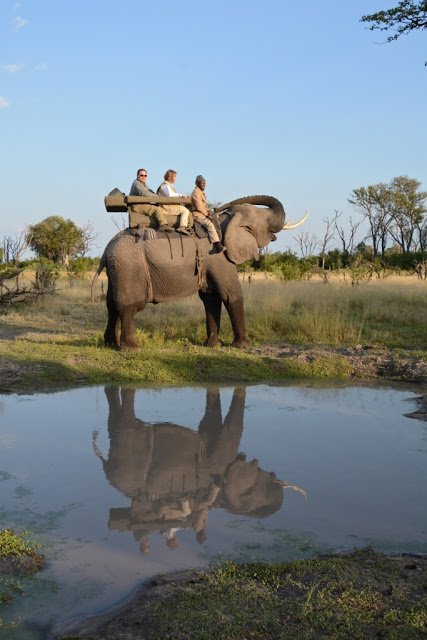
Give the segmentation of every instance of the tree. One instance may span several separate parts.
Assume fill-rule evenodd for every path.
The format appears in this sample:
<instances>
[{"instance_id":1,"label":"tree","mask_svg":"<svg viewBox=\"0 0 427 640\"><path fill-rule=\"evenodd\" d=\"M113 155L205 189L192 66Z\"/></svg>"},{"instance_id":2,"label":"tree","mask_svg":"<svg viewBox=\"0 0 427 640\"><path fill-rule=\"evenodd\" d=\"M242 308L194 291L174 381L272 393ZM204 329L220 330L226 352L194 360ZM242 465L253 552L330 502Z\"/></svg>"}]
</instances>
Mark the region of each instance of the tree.
<instances>
[{"instance_id":1,"label":"tree","mask_svg":"<svg viewBox=\"0 0 427 640\"><path fill-rule=\"evenodd\" d=\"M59 216L51 216L37 224L29 227L28 234L31 249L40 257L44 257L56 263L68 264L70 256L80 253L84 250L86 252L88 248L86 232L84 228L77 227L75 223L70 220L65 220ZM89 244L94 239L89 238Z\"/></svg>"},{"instance_id":2,"label":"tree","mask_svg":"<svg viewBox=\"0 0 427 640\"><path fill-rule=\"evenodd\" d=\"M80 244L76 248L75 254L83 259L89 251L98 236L98 232L94 232L94 225L90 222L88 222L79 229L82 233L82 240Z\"/></svg>"},{"instance_id":3,"label":"tree","mask_svg":"<svg viewBox=\"0 0 427 640\"><path fill-rule=\"evenodd\" d=\"M324 272L325 268L325 262L326 252L329 244L334 237L337 221L341 214L335 208L334 212L334 216L330 221L328 217L322 221L326 224L325 234L324 232L323 240L321 240L321 250L320 254L321 260L321 268Z\"/></svg>"},{"instance_id":4,"label":"tree","mask_svg":"<svg viewBox=\"0 0 427 640\"><path fill-rule=\"evenodd\" d=\"M343 227L339 227L337 222L335 225L336 231L341 241L342 247L342 252L344 258L352 254L354 250L355 238L357 230L360 225L364 220L354 223L350 217L349 221L350 229L347 233Z\"/></svg>"},{"instance_id":5,"label":"tree","mask_svg":"<svg viewBox=\"0 0 427 640\"><path fill-rule=\"evenodd\" d=\"M380 251L384 260L387 241L390 236L398 244L403 254L423 244L424 214L427 210L426 206L427 192L418 191L421 184L418 180L409 178L405 176L394 177L388 184L382 183L353 190L348 200L350 204L356 207L369 222L370 232L367 237L372 239L375 257Z\"/></svg>"},{"instance_id":6,"label":"tree","mask_svg":"<svg viewBox=\"0 0 427 640\"><path fill-rule=\"evenodd\" d=\"M56 280L59 274L50 266L41 264L37 266L35 273L35 279L30 285L21 283L20 277L24 270L24 267L18 267L15 263L0 263L0 308L2 313L7 313L11 306L17 304L33 302L43 295L54 295L56 292Z\"/></svg>"},{"instance_id":7,"label":"tree","mask_svg":"<svg viewBox=\"0 0 427 640\"><path fill-rule=\"evenodd\" d=\"M422 0L418 1L412 0L403 0L395 7L387 10L383 10L373 14L362 16L360 22L372 23L368 30L374 30L387 31L392 28L396 32L387 38L387 43L396 40L403 34L407 35L414 30L427 28L427 0Z\"/></svg>"},{"instance_id":8,"label":"tree","mask_svg":"<svg viewBox=\"0 0 427 640\"><path fill-rule=\"evenodd\" d=\"M421 184L418 180L409 178L406 176L400 176L393 179L390 183L388 193L390 215L389 228L390 234L396 242L401 248L402 253L408 252L420 243L415 238L416 230L421 230L423 226L424 214L427 210L426 206L427 192L419 192L418 190Z\"/></svg>"},{"instance_id":9,"label":"tree","mask_svg":"<svg viewBox=\"0 0 427 640\"><path fill-rule=\"evenodd\" d=\"M387 42L397 40L401 35L406 34L413 30L427 28L427 1L423 0L416 2L413 0L404 0L398 3L398 6L387 10L383 10L373 14L362 16L360 22L370 22L374 23L368 28L371 30L376 30L386 31L396 27L396 33L387 38Z\"/></svg>"},{"instance_id":10,"label":"tree","mask_svg":"<svg viewBox=\"0 0 427 640\"><path fill-rule=\"evenodd\" d=\"M385 196L388 186L384 183L378 183L378 184L353 190L347 201L359 210L359 211L369 223L370 231L365 239L371 238L373 245L373 253L376 257L380 251L384 257L388 234L387 220L389 219L389 213Z\"/></svg>"},{"instance_id":11,"label":"tree","mask_svg":"<svg viewBox=\"0 0 427 640\"><path fill-rule=\"evenodd\" d=\"M305 259L310 257L314 255L319 242L319 240L316 234L301 231L293 238L299 247L302 258Z\"/></svg>"},{"instance_id":12,"label":"tree","mask_svg":"<svg viewBox=\"0 0 427 640\"><path fill-rule=\"evenodd\" d=\"M11 236L4 236L3 240L1 244L2 258L5 263L11 263L9 262L17 263L28 248L30 243L31 238L26 230L16 235L12 238Z\"/></svg>"}]
</instances>

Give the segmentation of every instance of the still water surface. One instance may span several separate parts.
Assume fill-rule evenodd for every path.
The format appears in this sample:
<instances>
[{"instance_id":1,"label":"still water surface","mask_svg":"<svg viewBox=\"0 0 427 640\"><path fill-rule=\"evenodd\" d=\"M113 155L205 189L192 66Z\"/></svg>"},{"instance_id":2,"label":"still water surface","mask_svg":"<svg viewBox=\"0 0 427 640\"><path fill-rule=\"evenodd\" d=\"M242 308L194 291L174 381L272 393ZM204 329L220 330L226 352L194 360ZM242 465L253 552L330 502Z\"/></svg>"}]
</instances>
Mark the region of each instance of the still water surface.
<instances>
[{"instance_id":1,"label":"still water surface","mask_svg":"<svg viewBox=\"0 0 427 640\"><path fill-rule=\"evenodd\" d=\"M139 389L101 387L30 396L4 396L0 398L0 528L28 529L45 548L49 566L25 587L29 595L0 610L5 626L18 619L30 621L14 631L3 629L1 637L32 640L44 637L50 624L81 614L98 612L120 601L145 579L160 572L192 567L202 567L220 558L279 560L302 557L333 549L341 550L369 544L388 552L427 552L427 423L403 415L416 410L414 387L364 387L318 388L307 386L258 385L231 387Z\"/></svg>"}]
</instances>

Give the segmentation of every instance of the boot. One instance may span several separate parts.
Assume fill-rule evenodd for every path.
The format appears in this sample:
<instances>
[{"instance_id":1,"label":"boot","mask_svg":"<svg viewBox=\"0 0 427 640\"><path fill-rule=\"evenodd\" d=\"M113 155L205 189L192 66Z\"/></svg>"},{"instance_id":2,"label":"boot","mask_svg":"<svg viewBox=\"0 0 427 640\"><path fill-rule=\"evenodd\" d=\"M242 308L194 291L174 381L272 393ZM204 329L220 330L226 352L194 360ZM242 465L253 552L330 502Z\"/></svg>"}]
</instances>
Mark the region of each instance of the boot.
<instances>
[{"instance_id":1,"label":"boot","mask_svg":"<svg viewBox=\"0 0 427 640\"><path fill-rule=\"evenodd\" d=\"M181 226L177 228L177 230L178 232L184 235L189 235L188 231L187 230L184 226Z\"/></svg>"},{"instance_id":2,"label":"boot","mask_svg":"<svg viewBox=\"0 0 427 640\"><path fill-rule=\"evenodd\" d=\"M159 227L158 231L171 232L175 231L174 230L172 227L166 224L164 224Z\"/></svg>"},{"instance_id":3,"label":"boot","mask_svg":"<svg viewBox=\"0 0 427 640\"><path fill-rule=\"evenodd\" d=\"M216 248L217 252L221 252L224 251L225 248L220 241L214 243L214 247Z\"/></svg>"}]
</instances>

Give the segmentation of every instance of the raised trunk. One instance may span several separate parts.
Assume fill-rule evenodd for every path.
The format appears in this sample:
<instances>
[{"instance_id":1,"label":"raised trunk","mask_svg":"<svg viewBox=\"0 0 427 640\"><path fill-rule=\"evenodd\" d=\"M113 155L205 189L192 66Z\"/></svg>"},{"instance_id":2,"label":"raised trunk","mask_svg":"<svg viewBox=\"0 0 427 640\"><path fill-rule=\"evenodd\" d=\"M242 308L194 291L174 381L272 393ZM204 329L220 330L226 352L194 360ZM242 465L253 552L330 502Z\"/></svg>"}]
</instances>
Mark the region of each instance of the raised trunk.
<instances>
[{"instance_id":1,"label":"raised trunk","mask_svg":"<svg viewBox=\"0 0 427 640\"><path fill-rule=\"evenodd\" d=\"M271 223L269 227L272 232L279 232L283 227L285 220L285 212L283 206L279 200L271 196L263 195L253 195L240 198L214 209L216 212L220 212L235 205L242 204L263 205L269 207L270 211L271 211L270 216Z\"/></svg>"}]
</instances>

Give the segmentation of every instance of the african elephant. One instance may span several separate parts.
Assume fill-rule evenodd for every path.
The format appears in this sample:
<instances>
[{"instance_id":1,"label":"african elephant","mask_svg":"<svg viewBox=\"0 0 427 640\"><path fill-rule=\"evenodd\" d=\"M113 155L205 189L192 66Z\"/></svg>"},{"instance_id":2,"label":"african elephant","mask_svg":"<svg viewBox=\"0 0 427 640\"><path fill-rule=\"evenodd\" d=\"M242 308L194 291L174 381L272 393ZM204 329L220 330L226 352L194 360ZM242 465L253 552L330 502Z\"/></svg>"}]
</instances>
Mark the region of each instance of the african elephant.
<instances>
[{"instance_id":1,"label":"african elephant","mask_svg":"<svg viewBox=\"0 0 427 640\"><path fill-rule=\"evenodd\" d=\"M106 266L108 278L107 307L108 311L108 321L104 336L105 345L126 350L138 349L134 336L133 320L136 313L144 309L147 303L157 303L189 296L198 291L205 307L207 335L206 346L214 347L220 344L218 336L220 327L221 305L224 304L229 314L234 334L234 347L249 347L246 333L242 290L235 265L259 257L259 249L276 239L276 233L283 229L292 229L303 223L307 215L297 224L285 224L285 212L281 203L275 198L268 196L248 196L229 203L217 209L219 225L226 251L218 253L206 237L183 237L176 233L156 233L151 229L144 229L142 236L136 229L128 229L116 235L107 245L92 283L92 291L98 276ZM267 205L266 209L254 205Z\"/></svg>"},{"instance_id":2,"label":"african elephant","mask_svg":"<svg viewBox=\"0 0 427 640\"><path fill-rule=\"evenodd\" d=\"M206 409L197 431L169 422L146 423L135 416L135 389L107 387L105 391L109 407L108 427L109 443L108 457L104 459L96 444L97 432L94 433L94 451L101 460L105 474L110 484L131 500L131 506L110 508L108 527L113 530L132 531L144 554L148 548L148 538L152 533L173 528L193 529L199 542L205 540L208 515L212 509L220 508L232 514L258 518L263 518L276 512L282 504L284 488L290 488L305 493L300 489L276 478L275 474L261 469L256 459L249 461L239 450L243 430L246 391L244 387L235 387L228 414L223 419L219 387L206 390Z\"/></svg>"}]
</instances>

